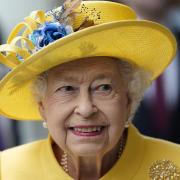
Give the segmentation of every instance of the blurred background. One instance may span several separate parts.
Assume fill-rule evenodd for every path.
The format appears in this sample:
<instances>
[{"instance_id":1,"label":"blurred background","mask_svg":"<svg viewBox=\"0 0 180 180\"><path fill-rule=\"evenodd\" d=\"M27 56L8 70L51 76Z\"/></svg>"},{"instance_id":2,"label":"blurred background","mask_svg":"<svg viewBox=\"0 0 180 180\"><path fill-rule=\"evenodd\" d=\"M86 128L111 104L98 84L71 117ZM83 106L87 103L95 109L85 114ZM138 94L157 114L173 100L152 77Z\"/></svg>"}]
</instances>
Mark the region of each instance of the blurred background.
<instances>
[{"instance_id":1,"label":"blurred background","mask_svg":"<svg viewBox=\"0 0 180 180\"><path fill-rule=\"evenodd\" d=\"M178 44L178 52L173 62L164 73L153 83L151 88L149 88L141 105L133 121L135 125L143 134L172 141L180 144L180 45ZM161 23L172 30L177 39L178 43L180 42L180 0L113 0L114 2L123 3L132 7L137 13L139 19L147 19ZM32 11L38 9L49 10L62 4L62 0L33 0L29 1L25 0L0 0L0 44L6 43L6 40L13 27ZM46 137L48 132L42 127L42 122L32 121L28 121L24 122L22 121L10 120L0 116L0 150L6 149L18 145ZM0 79L10 70L0 64Z\"/></svg>"}]
</instances>

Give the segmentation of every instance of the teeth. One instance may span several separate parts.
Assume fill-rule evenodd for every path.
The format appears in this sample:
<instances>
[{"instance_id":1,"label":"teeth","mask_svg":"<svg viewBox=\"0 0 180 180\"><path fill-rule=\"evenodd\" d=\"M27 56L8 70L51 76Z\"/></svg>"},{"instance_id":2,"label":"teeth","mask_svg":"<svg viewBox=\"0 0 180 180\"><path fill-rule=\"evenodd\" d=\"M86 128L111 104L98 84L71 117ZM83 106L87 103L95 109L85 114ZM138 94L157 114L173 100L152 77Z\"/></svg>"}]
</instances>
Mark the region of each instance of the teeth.
<instances>
[{"instance_id":1,"label":"teeth","mask_svg":"<svg viewBox=\"0 0 180 180\"><path fill-rule=\"evenodd\" d=\"M98 132L96 131L100 132L101 131L101 127L85 128L76 128L75 126L74 131L81 132L86 132L84 133L93 132Z\"/></svg>"}]
</instances>

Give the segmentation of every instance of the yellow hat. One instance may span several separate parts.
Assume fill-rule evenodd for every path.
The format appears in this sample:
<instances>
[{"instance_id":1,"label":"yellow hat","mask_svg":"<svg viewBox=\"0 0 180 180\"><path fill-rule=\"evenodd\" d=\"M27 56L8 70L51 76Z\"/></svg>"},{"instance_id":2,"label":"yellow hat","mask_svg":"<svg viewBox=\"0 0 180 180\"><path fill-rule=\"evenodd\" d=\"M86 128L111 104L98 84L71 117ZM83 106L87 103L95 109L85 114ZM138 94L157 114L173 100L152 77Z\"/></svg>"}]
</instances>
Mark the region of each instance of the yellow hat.
<instances>
[{"instance_id":1,"label":"yellow hat","mask_svg":"<svg viewBox=\"0 0 180 180\"><path fill-rule=\"evenodd\" d=\"M25 18L24 21L17 25L13 30L8 39L7 44L0 46L0 62L12 68L12 71L5 76L0 83L0 114L9 118L21 120L41 120L37 105L33 99L30 88L35 77L42 72L63 63L86 57L99 56L108 56L122 59L152 73L151 81L162 73L172 60L176 51L176 42L174 37L168 29L163 26L156 23L137 19L134 11L127 6L117 3L105 1L87 1L81 2L78 0L67 0L62 6L47 12L39 11L32 12L30 16Z\"/></svg>"}]
</instances>

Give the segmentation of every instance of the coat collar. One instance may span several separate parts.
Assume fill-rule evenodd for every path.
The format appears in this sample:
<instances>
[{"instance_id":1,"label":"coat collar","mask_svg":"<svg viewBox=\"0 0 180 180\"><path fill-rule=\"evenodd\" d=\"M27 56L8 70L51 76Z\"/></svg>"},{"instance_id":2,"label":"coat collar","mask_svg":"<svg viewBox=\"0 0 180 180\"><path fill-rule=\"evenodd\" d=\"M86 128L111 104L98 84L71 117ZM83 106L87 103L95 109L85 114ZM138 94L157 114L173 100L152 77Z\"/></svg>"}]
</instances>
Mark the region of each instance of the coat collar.
<instances>
[{"instance_id":1,"label":"coat collar","mask_svg":"<svg viewBox=\"0 0 180 180\"><path fill-rule=\"evenodd\" d=\"M99 179L101 180L118 179L122 179L126 178L126 180L132 179L132 177L134 177L140 166L144 156L143 154L144 152L143 138L142 137L136 128L131 124L130 125L128 129L128 133L126 145L124 150L120 158L114 165L104 176ZM47 141L46 146L42 152L42 161L44 161L43 166L44 164L44 173L47 174L46 178L49 179L55 179L72 180L72 179L68 174L64 172L60 165L58 163L53 152L52 145L52 140L50 136L49 136Z\"/></svg>"}]
</instances>

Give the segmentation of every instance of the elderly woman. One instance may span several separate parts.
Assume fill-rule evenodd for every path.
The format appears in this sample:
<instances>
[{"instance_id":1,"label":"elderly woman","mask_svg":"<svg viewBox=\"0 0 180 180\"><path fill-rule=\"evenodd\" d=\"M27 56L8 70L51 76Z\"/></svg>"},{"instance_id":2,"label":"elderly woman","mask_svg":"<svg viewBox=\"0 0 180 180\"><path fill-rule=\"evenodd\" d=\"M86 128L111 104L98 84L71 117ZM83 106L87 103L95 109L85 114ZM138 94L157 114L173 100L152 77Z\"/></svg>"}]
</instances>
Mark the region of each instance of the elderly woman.
<instances>
[{"instance_id":1,"label":"elderly woman","mask_svg":"<svg viewBox=\"0 0 180 180\"><path fill-rule=\"evenodd\" d=\"M1 169L0 174L2 180L30 180L34 179L51 180L95 180L99 179L104 180L144 180L148 179L159 180L171 179L180 180L180 146L172 143L144 136L130 123L145 91L156 77L163 72L174 56L176 49L176 43L174 37L165 27L152 22L136 20L136 16L133 10L126 6L111 2L97 1L80 2L76 1L67 1L60 7L47 12L39 11L34 12L22 22L15 27L9 37L6 45L0 46L0 61L13 69L0 83L0 113L6 117L20 120L43 119L43 126L49 130L49 138L1 152Z\"/></svg>"}]
</instances>

